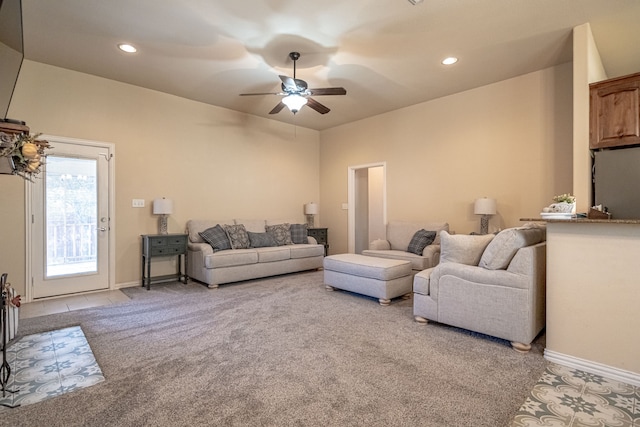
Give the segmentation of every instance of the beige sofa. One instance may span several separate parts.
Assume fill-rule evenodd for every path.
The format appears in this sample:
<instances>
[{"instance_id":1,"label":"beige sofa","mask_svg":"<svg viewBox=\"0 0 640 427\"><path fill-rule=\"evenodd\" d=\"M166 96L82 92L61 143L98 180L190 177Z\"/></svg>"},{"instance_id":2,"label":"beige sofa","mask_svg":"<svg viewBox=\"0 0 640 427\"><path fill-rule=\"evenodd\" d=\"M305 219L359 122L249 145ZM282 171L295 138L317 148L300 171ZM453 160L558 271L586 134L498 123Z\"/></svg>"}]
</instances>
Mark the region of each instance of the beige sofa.
<instances>
[{"instance_id":1,"label":"beige sofa","mask_svg":"<svg viewBox=\"0 0 640 427\"><path fill-rule=\"evenodd\" d=\"M525 352L531 348L530 344L545 326L546 258L546 229L542 226L531 226L503 230L496 235L452 235L441 233L441 259L439 265L416 274L413 283L415 320L424 324L429 320L454 326L510 341L514 349Z\"/></svg>"},{"instance_id":2,"label":"beige sofa","mask_svg":"<svg viewBox=\"0 0 640 427\"><path fill-rule=\"evenodd\" d=\"M369 249L362 252L362 255L391 259L407 261L411 262L411 266L415 273L437 265L440 257L440 231L449 231L449 224L445 222L418 222L390 221L386 227L386 240L378 239L370 243ZM436 233L435 238L432 243L427 245L419 254L407 251L412 240L418 230L432 231Z\"/></svg>"},{"instance_id":3,"label":"beige sofa","mask_svg":"<svg viewBox=\"0 0 640 427\"><path fill-rule=\"evenodd\" d=\"M200 233L217 225L237 225L242 224L247 232L258 233L265 233L266 226L280 224L293 224L289 221L229 219L220 221L210 220L188 220L186 231L189 237L187 252L187 273L189 277L205 284L210 288L216 288L221 284L321 268L323 264L324 254L324 246L317 243L313 237L307 237L308 243L292 244L264 247L251 247L243 249L214 250L212 246L203 239Z\"/></svg>"}]
</instances>

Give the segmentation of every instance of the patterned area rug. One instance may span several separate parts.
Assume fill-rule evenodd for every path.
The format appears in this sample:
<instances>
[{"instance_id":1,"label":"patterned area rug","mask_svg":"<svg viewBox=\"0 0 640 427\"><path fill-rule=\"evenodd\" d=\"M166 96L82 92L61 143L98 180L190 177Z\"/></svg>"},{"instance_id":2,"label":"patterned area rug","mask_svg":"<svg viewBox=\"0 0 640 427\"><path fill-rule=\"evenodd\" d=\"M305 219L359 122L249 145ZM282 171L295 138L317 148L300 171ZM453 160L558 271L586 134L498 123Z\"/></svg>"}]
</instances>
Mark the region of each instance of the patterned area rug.
<instances>
[{"instance_id":1,"label":"patterned area rug","mask_svg":"<svg viewBox=\"0 0 640 427\"><path fill-rule=\"evenodd\" d=\"M11 374L5 391L0 393L0 411L6 410L10 407L35 403L104 381L104 377L97 363L84 334L79 326L21 337L7 347L7 360L11 368Z\"/></svg>"},{"instance_id":2,"label":"patterned area rug","mask_svg":"<svg viewBox=\"0 0 640 427\"><path fill-rule=\"evenodd\" d=\"M511 427L538 426L571 427L640 427L640 388L579 370L554 364L550 364L512 422Z\"/></svg>"}]
</instances>

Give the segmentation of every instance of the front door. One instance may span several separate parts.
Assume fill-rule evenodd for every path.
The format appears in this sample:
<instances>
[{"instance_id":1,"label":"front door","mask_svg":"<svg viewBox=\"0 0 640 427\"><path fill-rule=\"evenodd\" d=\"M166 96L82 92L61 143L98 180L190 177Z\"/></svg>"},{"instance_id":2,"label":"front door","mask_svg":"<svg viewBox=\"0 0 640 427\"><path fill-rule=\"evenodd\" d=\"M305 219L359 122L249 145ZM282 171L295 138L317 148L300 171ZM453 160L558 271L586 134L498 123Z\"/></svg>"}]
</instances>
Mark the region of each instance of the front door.
<instances>
[{"instance_id":1,"label":"front door","mask_svg":"<svg viewBox=\"0 0 640 427\"><path fill-rule=\"evenodd\" d=\"M53 147L48 151L44 171L34 181L31 193L31 259L32 299L105 289L110 288L110 241L110 234L114 233L110 219L111 180L109 164L112 158L113 147L109 144L41 136Z\"/></svg>"}]
</instances>

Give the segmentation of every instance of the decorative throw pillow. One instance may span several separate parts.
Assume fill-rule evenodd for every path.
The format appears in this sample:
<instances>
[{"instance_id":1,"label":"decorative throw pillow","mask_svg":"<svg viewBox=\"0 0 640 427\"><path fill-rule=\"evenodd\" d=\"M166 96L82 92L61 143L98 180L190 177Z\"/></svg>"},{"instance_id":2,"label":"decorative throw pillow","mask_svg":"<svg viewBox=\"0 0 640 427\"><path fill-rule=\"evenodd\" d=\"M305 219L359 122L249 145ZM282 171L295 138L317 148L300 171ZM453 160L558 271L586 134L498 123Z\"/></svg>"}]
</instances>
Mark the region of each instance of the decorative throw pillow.
<instances>
[{"instance_id":1,"label":"decorative throw pillow","mask_svg":"<svg viewBox=\"0 0 640 427\"><path fill-rule=\"evenodd\" d=\"M308 235L307 224L290 224L290 230L292 243L297 244L307 244L308 240L307 235Z\"/></svg>"},{"instance_id":2,"label":"decorative throw pillow","mask_svg":"<svg viewBox=\"0 0 640 427\"><path fill-rule=\"evenodd\" d=\"M470 265L477 266L486 247L496 235L491 234L483 235L452 235L444 230L440 232L441 240L441 249L440 262L452 262Z\"/></svg>"},{"instance_id":3,"label":"decorative throw pillow","mask_svg":"<svg viewBox=\"0 0 640 427\"><path fill-rule=\"evenodd\" d=\"M290 229L290 224L284 223L285 224L269 225L266 226L266 231L272 235L277 243L278 246L287 245L292 244Z\"/></svg>"},{"instance_id":4,"label":"decorative throw pillow","mask_svg":"<svg viewBox=\"0 0 640 427\"><path fill-rule=\"evenodd\" d=\"M435 239L436 235L436 231L426 231L425 229L421 229L416 232L413 236L408 246L407 251L421 256L423 251L425 247L431 244Z\"/></svg>"},{"instance_id":5,"label":"decorative throw pillow","mask_svg":"<svg viewBox=\"0 0 640 427\"><path fill-rule=\"evenodd\" d=\"M511 228L503 230L497 234L495 238L489 243L480 260L479 266L491 270L506 269L517 252L520 248L541 242L545 239L545 229L541 228L528 228L522 227L520 228Z\"/></svg>"},{"instance_id":6,"label":"decorative throw pillow","mask_svg":"<svg viewBox=\"0 0 640 427\"><path fill-rule=\"evenodd\" d=\"M271 234L265 232L261 233L250 232L248 231L247 233L249 237L250 247L255 248L266 247L270 247L277 246L277 243Z\"/></svg>"},{"instance_id":7,"label":"decorative throw pillow","mask_svg":"<svg viewBox=\"0 0 640 427\"><path fill-rule=\"evenodd\" d=\"M227 234L223 228L219 223L216 226L209 228L202 232L198 233L203 240L211 245L214 251L223 250L227 250L232 248Z\"/></svg>"},{"instance_id":8,"label":"decorative throw pillow","mask_svg":"<svg viewBox=\"0 0 640 427\"><path fill-rule=\"evenodd\" d=\"M243 224L231 225L225 224L224 228L229 238L231 245L233 249L246 249L250 247L250 243L248 235L246 230Z\"/></svg>"}]
</instances>

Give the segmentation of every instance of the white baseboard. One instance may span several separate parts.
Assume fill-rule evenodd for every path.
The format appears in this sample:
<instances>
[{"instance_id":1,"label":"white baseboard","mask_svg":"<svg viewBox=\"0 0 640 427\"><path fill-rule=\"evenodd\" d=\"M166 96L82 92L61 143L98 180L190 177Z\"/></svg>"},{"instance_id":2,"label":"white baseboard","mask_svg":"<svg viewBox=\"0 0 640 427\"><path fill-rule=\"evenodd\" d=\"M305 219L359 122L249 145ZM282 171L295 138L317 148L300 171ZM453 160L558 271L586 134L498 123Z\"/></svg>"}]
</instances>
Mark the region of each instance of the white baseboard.
<instances>
[{"instance_id":1,"label":"white baseboard","mask_svg":"<svg viewBox=\"0 0 640 427\"><path fill-rule=\"evenodd\" d=\"M640 374L628 371L587 360L559 353L545 349L544 352L544 358L549 361L555 363L577 369L628 384L638 387L640 387Z\"/></svg>"},{"instance_id":2,"label":"white baseboard","mask_svg":"<svg viewBox=\"0 0 640 427\"><path fill-rule=\"evenodd\" d=\"M119 283L115 285L115 289L119 289L137 286L141 286L141 284L139 280L138 281L134 281L130 282Z\"/></svg>"}]
</instances>

